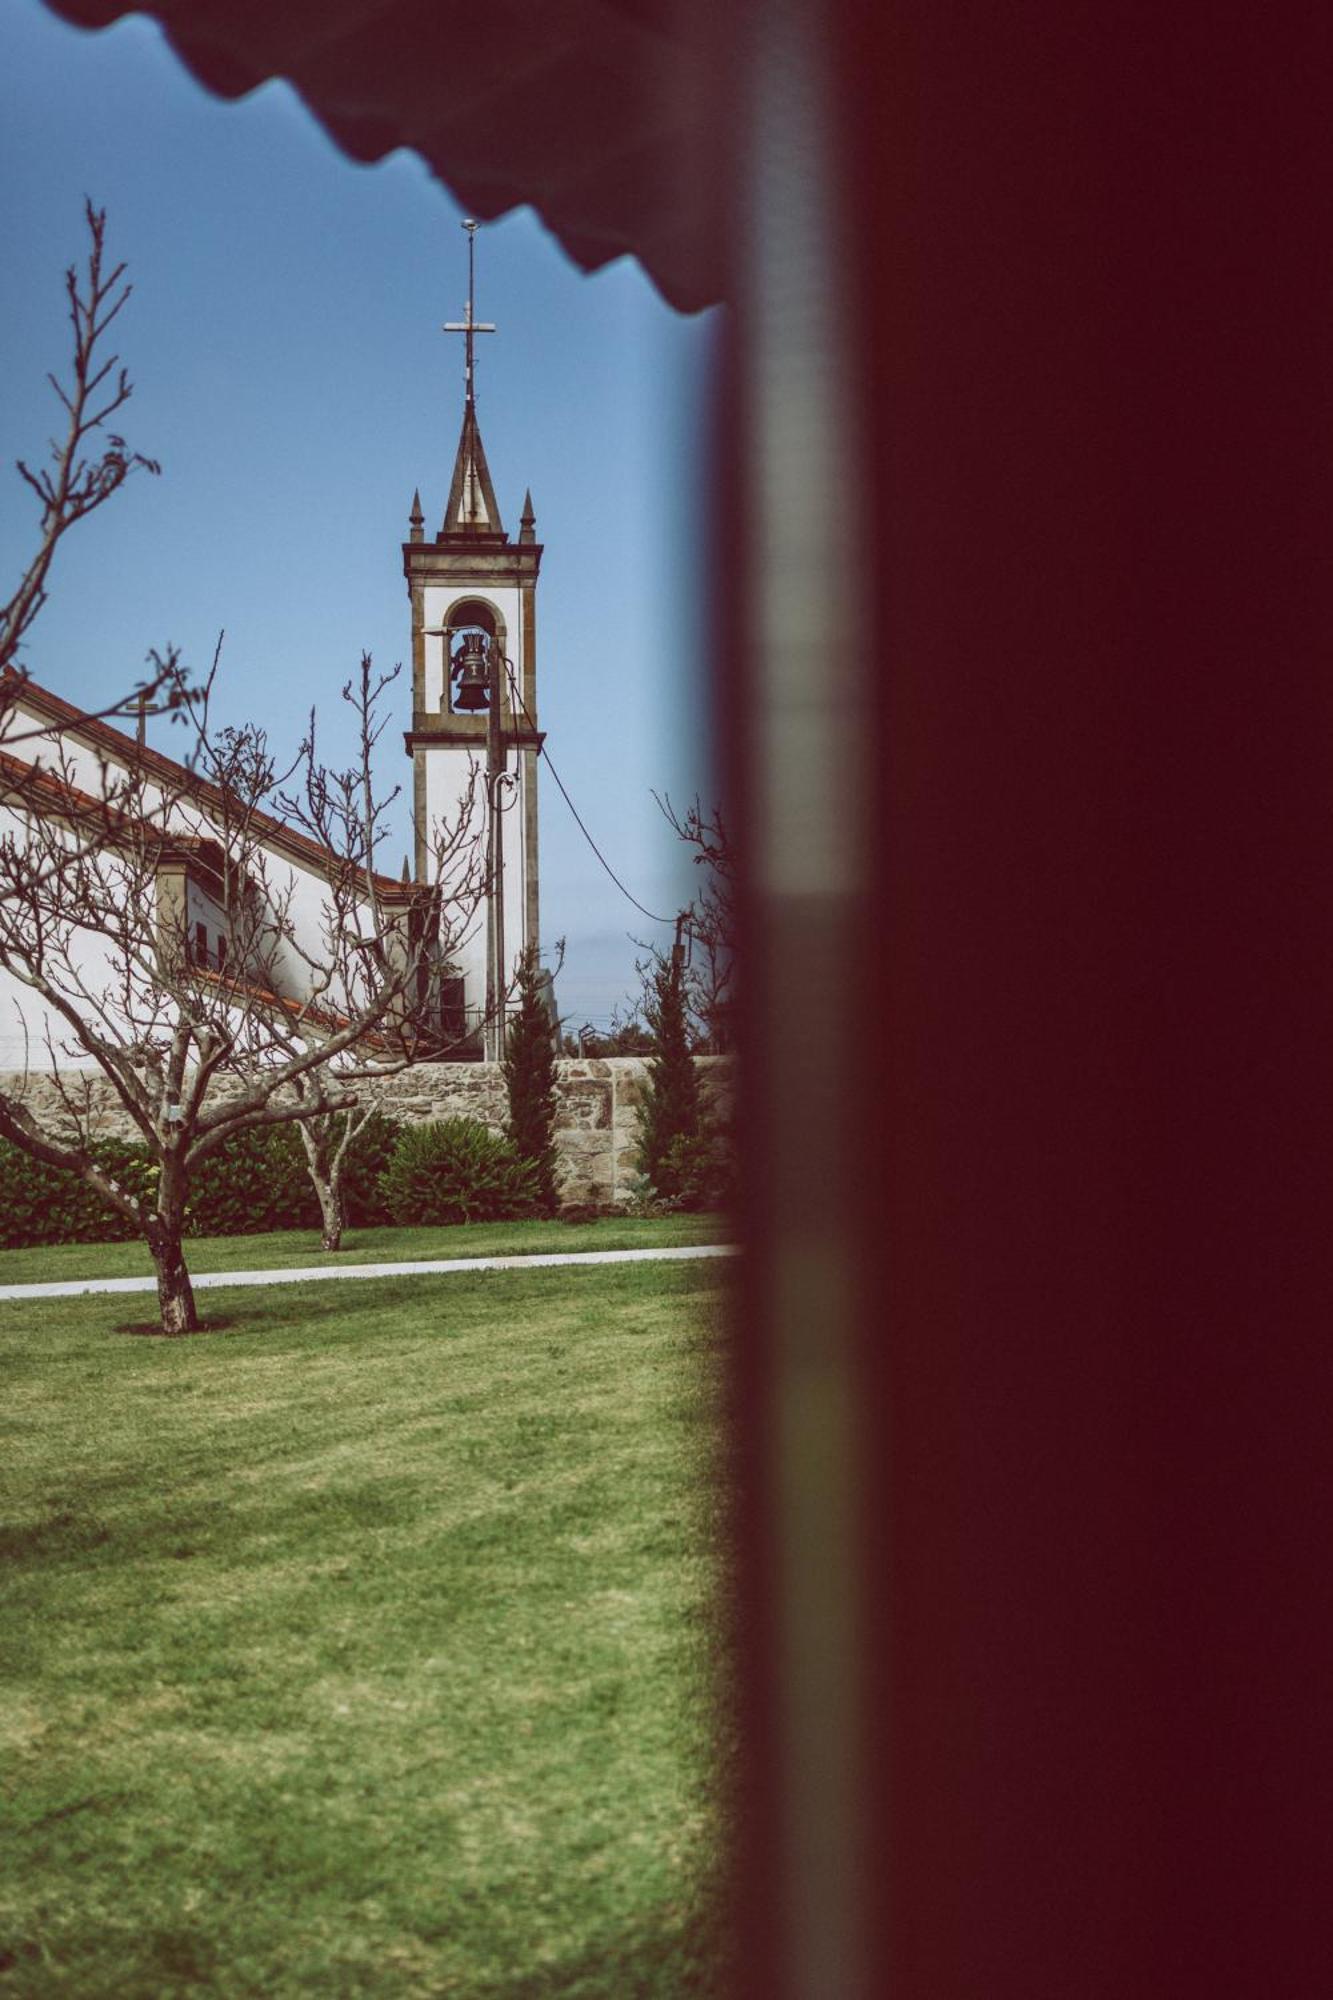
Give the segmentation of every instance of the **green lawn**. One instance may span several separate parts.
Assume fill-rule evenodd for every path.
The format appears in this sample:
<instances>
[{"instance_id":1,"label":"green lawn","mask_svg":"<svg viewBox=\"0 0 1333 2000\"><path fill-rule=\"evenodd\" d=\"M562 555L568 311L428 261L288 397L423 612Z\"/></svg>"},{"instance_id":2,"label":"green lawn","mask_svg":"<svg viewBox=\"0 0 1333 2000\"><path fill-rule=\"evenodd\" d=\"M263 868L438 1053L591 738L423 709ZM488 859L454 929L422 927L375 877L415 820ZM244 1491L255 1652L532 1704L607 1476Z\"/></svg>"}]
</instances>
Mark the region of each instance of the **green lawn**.
<instances>
[{"instance_id":1,"label":"green lawn","mask_svg":"<svg viewBox=\"0 0 1333 2000\"><path fill-rule=\"evenodd\" d=\"M170 1343L116 1332L134 1301L112 1298L0 1303L0 1759L0 1994L162 2000L171 1995L459 1996L463 2000L696 1995L718 1991L720 1783L731 1735L719 1717L722 1520L718 1383L726 1273L706 1263L425 1277L207 1294L218 1329Z\"/></svg>"},{"instance_id":2,"label":"green lawn","mask_svg":"<svg viewBox=\"0 0 1333 2000\"><path fill-rule=\"evenodd\" d=\"M317 1231L286 1231L254 1236L203 1237L186 1241L187 1264L192 1272L310 1267L343 1263L411 1261L487 1255L684 1245L726 1240L731 1230L722 1216L710 1214L643 1218L610 1218L582 1225L551 1221L503 1222L436 1228L391 1227L346 1231L342 1251L322 1252ZM0 1251L0 1285L151 1274L153 1265L143 1242L71 1244Z\"/></svg>"}]
</instances>

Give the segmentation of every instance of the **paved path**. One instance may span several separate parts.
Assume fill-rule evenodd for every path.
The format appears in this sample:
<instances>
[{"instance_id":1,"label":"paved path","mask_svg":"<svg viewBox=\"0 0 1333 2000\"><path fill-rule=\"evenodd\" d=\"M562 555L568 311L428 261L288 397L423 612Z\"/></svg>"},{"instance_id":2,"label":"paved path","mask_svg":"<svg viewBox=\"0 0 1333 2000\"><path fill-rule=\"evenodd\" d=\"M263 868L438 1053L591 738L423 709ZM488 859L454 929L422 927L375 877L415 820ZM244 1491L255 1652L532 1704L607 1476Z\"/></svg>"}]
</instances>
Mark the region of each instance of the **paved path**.
<instances>
[{"instance_id":1,"label":"paved path","mask_svg":"<svg viewBox=\"0 0 1333 2000\"><path fill-rule=\"evenodd\" d=\"M711 1245L480 1257L367 1264L342 1264L260 1271L191 1273L193 1290L328 1280L365 1279L425 1274L436 1275L495 1270L727 1257L738 1254L736 1245ZM155 1293L157 1281L151 1275L0 1286L0 1300L39 1299L92 1294Z\"/></svg>"}]
</instances>

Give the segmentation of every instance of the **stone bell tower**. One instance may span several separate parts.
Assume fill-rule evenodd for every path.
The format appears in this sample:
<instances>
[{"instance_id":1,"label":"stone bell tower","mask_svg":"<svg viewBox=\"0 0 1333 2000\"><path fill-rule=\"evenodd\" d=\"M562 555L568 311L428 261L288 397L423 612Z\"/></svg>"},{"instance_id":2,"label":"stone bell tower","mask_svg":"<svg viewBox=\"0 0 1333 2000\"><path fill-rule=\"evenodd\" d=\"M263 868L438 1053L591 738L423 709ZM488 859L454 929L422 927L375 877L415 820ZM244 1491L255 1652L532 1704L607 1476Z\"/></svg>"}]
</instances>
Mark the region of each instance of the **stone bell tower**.
<instances>
[{"instance_id":1,"label":"stone bell tower","mask_svg":"<svg viewBox=\"0 0 1333 2000\"><path fill-rule=\"evenodd\" d=\"M487 894L476 918L452 955L459 979L445 1005L464 1012L469 1040L458 1056L497 1054L498 993L511 985L521 950L537 945L539 932L537 762L543 734L538 730L535 599L541 557L530 493L526 495L516 541L504 529L479 429L475 395L475 336L496 329L473 318L474 222L468 221L469 291L464 318L443 329L465 336L465 395L460 436L441 527L427 542L419 491L414 495L403 556L412 620L412 725L404 740L414 765L415 877L424 882L436 872L430 830L453 820L470 800L471 826L487 857Z\"/></svg>"}]
</instances>

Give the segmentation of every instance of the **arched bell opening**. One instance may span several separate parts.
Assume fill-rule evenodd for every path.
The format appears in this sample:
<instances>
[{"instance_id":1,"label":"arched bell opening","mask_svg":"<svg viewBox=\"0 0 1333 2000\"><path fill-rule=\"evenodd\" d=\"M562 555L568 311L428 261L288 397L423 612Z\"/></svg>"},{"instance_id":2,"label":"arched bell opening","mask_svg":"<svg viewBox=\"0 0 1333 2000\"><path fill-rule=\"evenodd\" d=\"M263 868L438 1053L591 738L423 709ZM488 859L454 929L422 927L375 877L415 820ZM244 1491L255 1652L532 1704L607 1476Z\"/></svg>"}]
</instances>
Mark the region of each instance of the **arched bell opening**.
<instances>
[{"instance_id":1,"label":"arched bell opening","mask_svg":"<svg viewBox=\"0 0 1333 2000\"><path fill-rule=\"evenodd\" d=\"M502 659L505 652L505 626L493 606L479 598L464 598L451 606L444 625L445 657L444 704L449 714L484 714L489 708L493 669L493 654L497 647Z\"/></svg>"}]
</instances>

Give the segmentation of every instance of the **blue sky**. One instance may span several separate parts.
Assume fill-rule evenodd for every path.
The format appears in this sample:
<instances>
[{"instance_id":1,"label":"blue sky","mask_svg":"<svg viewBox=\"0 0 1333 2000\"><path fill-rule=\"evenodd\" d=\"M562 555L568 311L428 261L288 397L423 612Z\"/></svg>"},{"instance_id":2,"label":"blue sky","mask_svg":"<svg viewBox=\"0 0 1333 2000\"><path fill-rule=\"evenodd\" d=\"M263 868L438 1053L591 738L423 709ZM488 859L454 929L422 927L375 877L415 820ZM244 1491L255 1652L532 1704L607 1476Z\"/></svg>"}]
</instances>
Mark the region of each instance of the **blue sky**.
<instances>
[{"instance_id":1,"label":"blue sky","mask_svg":"<svg viewBox=\"0 0 1333 2000\"><path fill-rule=\"evenodd\" d=\"M296 742L314 703L330 761L351 754L337 692L365 648L384 666L408 658L409 616L400 555L413 488L419 485L431 535L443 509L462 409L462 341L438 329L461 315L467 288L463 212L415 156L404 151L369 169L344 160L287 86L275 82L230 105L199 90L143 16L93 35L66 26L33 0L0 0L0 256L6 281L0 328L0 593L7 596L32 547L36 517L11 463L40 456L60 414L44 376L67 355L62 270L84 250L83 195L109 210L109 249L129 262L135 293L117 328L136 391L122 423L131 444L163 461L162 478L136 480L67 540L25 658L39 680L90 706L138 679L149 647L174 644L201 670L225 627L219 718L262 721L279 747ZM629 259L585 278L526 209L477 232L477 312L500 330L478 341L477 407L498 501L511 534L529 485L545 550L538 604L540 717L554 764L615 870L647 908L670 917L692 891L689 865L650 796L712 797L699 587L702 410L715 315L676 315ZM600 1023L635 986L633 937L668 938L619 895L584 842L547 774L541 792L543 941L566 937L561 1013ZM400 746L410 698L404 689L382 755L385 786L411 776ZM409 846L404 815L391 866ZM173 749L165 721L152 740Z\"/></svg>"}]
</instances>

